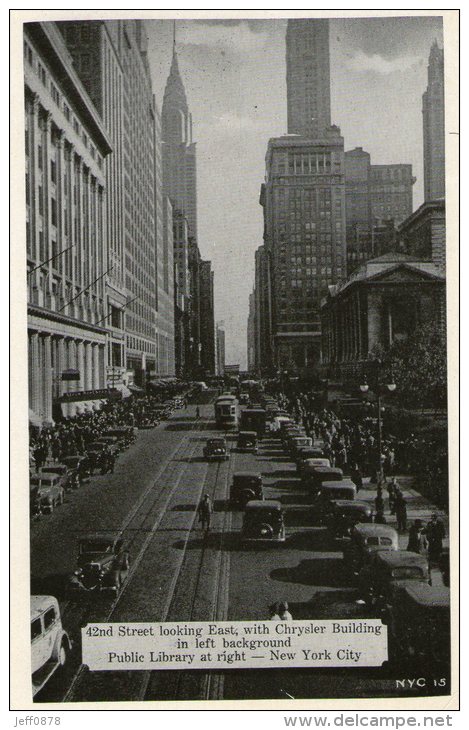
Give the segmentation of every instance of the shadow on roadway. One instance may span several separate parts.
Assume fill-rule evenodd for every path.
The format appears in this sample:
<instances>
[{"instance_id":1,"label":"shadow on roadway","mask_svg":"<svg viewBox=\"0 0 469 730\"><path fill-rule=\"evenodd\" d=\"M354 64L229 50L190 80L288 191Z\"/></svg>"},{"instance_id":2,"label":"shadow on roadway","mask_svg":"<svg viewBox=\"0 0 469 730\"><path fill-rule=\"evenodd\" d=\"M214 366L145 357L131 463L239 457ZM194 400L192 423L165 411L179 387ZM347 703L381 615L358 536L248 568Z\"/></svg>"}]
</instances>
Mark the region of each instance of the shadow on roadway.
<instances>
[{"instance_id":1,"label":"shadow on roadway","mask_svg":"<svg viewBox=\"0 0 469 730\"><path fill-rule=\"evenodd\" d=\"M170 431L182 431L193 430L198 422L197 419L193 419L192 422L170 422L165 426L165 430ZM201 430L210 430L211 428L210 423L203 423Z\"/></svg>"},{"instance_id":2,"label":"shadow on roadway","mask_svg":"<svg viewBox=\"0 0 469 730\"><path fill-rule=\"evenodd\" d=\"M271 550L275 551L281 549L286 544L277 542L255 543L246 543L242 541L241 531L227 532L211 531L205 536L199 527L199 536L188 541L187 543L183 540L179 540L171 544L173 548L181 550L197 550L210 549L219 550L221 545L223 551L238 552L242 552Z\"/></svg>"},{"instance_id":3,"label":"shadow on roadway","mask_svg":"<svg viewBox=\"0 0 469 730\"><path fill-rule=\"evenodd\" d=\"M31 581L30 585L31 589L31 595L51 595L57 598L61 598L65 597L68 583L68 576L61 574L52 574L39 578L31 577Z\"/></svg>"},{"instance_id":4,"label":"shadow on roadway","mask_svg":"<svg viewBox=\"0 0 469 730\"><path fill-rule=\"evenodd\" d=\"M311 506L311 501L309 496L303 493L297 494L280 495L277 499L284 505L300 505Z\"/></svg>"},{"instance_id":5,"label":"shadow on roadway","mask_svg":"<svg viewBox=\"0 0 469 730\"><path fill-rule=\"evenodd\" d=\"M262 472L262 475L268 477L280 478L283 477L290 478L296 474L297 473L291 470L273 470L275 471L266 472Z\"/></svg>"},{"instance_id":6,"label":"shadow on roadway","mask_svg":"<svg viewBox=\"0 0 469 730\"><path fill-rule=\"evenodd\" d=\"M281 490L284 489L290 492L292 491L292 489L301 487L301 483L296 480L281 479L283 480L278 480L274 482L271 482L267 485L270 487Z\"/></svg>"},{"instance_id":7,"label":"shadow on roadway","mask_svg":"<svg viewBox=\"0 0 469 730\"><path fill-rule=\"evenodd\" d=\"M272 580L283 582L296 583L304 585L319 586L344 587L350 583L350 576L343 563L342 558L318 558L314 559L304 560L294 567L274 569L270 574Z\"/></svg>"},{"instance_id":8,"label":"shadow on roadway","mask_svg":"<svg viewBox=\"0 0 469 730\"><path fill-rule=\"evenodd\" d=\"M293 533L287 537L287 545L289 549L311 551L324 551L341 553L341 549L339 545L331 541L327 531L320 528L312 528L314 529Z\"/></svg>"}]
</instances>

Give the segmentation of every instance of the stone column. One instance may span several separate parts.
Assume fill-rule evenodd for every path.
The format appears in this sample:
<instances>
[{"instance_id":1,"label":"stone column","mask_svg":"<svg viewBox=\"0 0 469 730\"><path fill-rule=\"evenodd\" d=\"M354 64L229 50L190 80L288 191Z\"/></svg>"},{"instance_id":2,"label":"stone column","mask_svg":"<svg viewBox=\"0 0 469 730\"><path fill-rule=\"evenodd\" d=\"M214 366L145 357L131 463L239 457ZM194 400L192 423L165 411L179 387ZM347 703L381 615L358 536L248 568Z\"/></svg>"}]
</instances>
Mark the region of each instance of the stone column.
<instances>
[{"instance_id":1,"label":"stone column","mask_svg":"<svg viewBox=\"0 0 469 730\"><path fill-rule=\"evenodd\" d=\"M84 366L85 370L84 375L84 390L93 390L93 383L92 360L92 345L90 342L86 342L84 347L85 351L84 358L85 356L85 361Z\"/></svg>"},{"instance_id":2,"label":"stone column","mask_svg":"<svg viewBox=\"0 0 469 730\"><path fill-rule=\"evenodd\" d=\"M98 389L100 386L100 381L99 358L99 346L94 344L92 346L92 375L93 389Z\"/></svg>"},{"instance_id":3,"label":"stone column","mask_svg":"<svg viewBox=\"0 0 469 730\"><path fill-rule=\"evenodd\" d=\"M30 345L31 353L31 375L32 379L31 396L31 408L37 415L41 415L40 381L41 379L41 366L39 358L39 334L36 332L31 335L31 347Z\"/></svg>"},{"instance_id":4,"label":"stone column","mask_svg":"<svg viewBox=\"0 0 469 730\"><path fill-rule=\"evenodd\" d=\"M45 335L43 339L44 351L43 389L43 413L47 421L52 422L52 371L51 348L51 335Z\"/></svg>"},{"instance_id":5,"label":"stone column","mask_svg":"<svg viewBox=\"0 0 469 730\"><path fill-rule=\"evenodd\" d=\"M79 372L78 390L85 390L85 373L84 350L84 341L78 341L77 346L77 368Z\"/></svg>"}]
</instances>

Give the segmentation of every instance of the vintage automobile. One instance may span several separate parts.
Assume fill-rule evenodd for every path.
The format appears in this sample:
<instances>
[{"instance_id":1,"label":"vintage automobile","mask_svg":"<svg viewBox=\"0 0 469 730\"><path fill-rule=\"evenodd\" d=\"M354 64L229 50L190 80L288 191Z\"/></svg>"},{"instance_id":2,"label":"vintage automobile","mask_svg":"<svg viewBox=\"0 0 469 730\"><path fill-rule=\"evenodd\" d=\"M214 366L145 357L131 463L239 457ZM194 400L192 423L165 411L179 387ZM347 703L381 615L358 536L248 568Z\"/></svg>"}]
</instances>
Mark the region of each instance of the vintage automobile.
<instances>
[{"instance_id":1,"label":"vintage automobile","mask_svg":"<svg viewBox=\"0 0 469 730\"><path fill-rule=\"evenodd\" d=\"M327 525L330 536L334 538L345 537L349 537L354 526L360 523L372 523L373 519L373 509L371 503L355 500L337 500L332 503L332 508L327 521Z\"/></svg>"},{"instance_id":2,"label":"vintage automobile","mask_svg":"<svg viewBox=\"0 0 469 730\"><path fill-rule=\"evenodd\" d=\"M94 443L98 444L102 444L105 450L117 456L117 455L121 450L121 446L117 437L115 436L106 435L101 437Z\"/></svg>"},{"instance_id":3,"label":"vintage automobile","mask_svg":"<svg viewBox=\"0 0 469 730\"><path fill-rule=\"evenodd\" d=\"M404 661L406 667L410 666L421 669L427 666L431 673L437 672L449 664L450 654L450 590L443 586L430 586L426 583L412 582L398 587L391 592L390 601L383 610L382 620L388 627L389 662L401 665Z\"/></svg>"},{"instance_id":4,"label":"vintage automobile","mask_svg":"<svg viewBox=\"0 0 469 730\"><path fill-rule=\"evenodd\" d=\"M90 481L89 465L87 457L77 454L74 455L68 456L63 458L63 463L67 466L68 470L78 478L79 485Z\"/></svg>"},{"instance_id":5,"label":"vintage automobile","mask_svg":"<svg viewBox=\"0 0 469 730\"><path fill-rule=\"evenodd\" d=\"M240 429L254 431L261 437L265 434L267 415L265 410L259 407L251 407L241 411L240 422Z\"/></svg>"},{"instance_id":6,"label":"vintage automobile","mask_svg":"<svg viewBox=\"0 0 469 730\"><path fill-rule=\"evenodd\" d=\"M302 476L303 472L307 471L309 468L322 467L326 467L330 468L330 462L328 458L322 457L310 457L306 452L310 450L301 450L297 457L296 462L296 470L298 475Z\"/></svg>"},{"instance_id":7,"label":"vintage automobile","mask_svg":"<svg viewBox=\"0 0 469 730\"><path fill-rule=\"evenodd\" d=\"M322 482L317 492L312 497L312 516L315 523L320 524L327 524L334 509L334 502L338 500L343 501L351 501L355 500L356 494L356 486L349 480L341 481L328 481Z\"/></svg>"},{"instance_id":8,"label":"vintage automobile","mask_svg":"<svg viewBox=\"0 0 469 730\"><path fill-rule=\"evenodd\" d=\"M273 542L285 542L285 536L284 513L281 503L275 500L252 500L246 504L242 528L242 540L247 543L264 542L268 543Z\"/></svg>"},{"instance_id":9,"label":"vintage automobile","mask_svg":"<svg viewBox=\"0 0 469 730\"><path fill-rule=\"evenodd\" d=\"M105 448L104 445L96 441L95 441L87 446L86 451L86 455L88 459L90 474L93 474L94 470L98 468L102 457L105 452Z\"/></svg>"},{"instance_id":10,"label":"vintage automobile","mask_svg":"<svg viewBox=\"0 0 469 730\"><path fill-rule=\"evenodd\" d=\"M77 474L64 463L51 463L43 466L38 472L42 474L56 474L60 479L60 484L65 490L74 489L79 486L79 480Z\"/></svg>"},{"instance_id":11,"label":"vintage automobile","mask_svg":"<svg viewBox=\"0 0 469 730\"><path fill-rule=\"evenodd\" d=\"M257 437L257 433L254 431L240 431L238 435L237 444L237 451L241 452L245 452L257 454L258 452Z\"/></svg>"},{"instance_id":12,"label":"vintage automobile","mask_svg":"<svg viewBox=\"0 0 469 730\"><path fill-rule=\"evenodd\" d=\"M230 492L230 500L234 503L238 504L244 507L250 500L263 500L263 486L262 477L259 473L253 472L236 472L233 476L233 480Z\"/></svg>"},{"instance_id":13,"label":"vintage automobile","mask_svg":"<svg viewBox=\"0 0 469 730\"><path fill-rule=\"evenodd\" d=\"M305 436L295 436L288 439L287 444L287 448L290 458L295 462L298 455L302 449L311 448L313 443L312 438Z\"/></svg>"},{"instance_id":14,"label":"vintage automobile","mask_svg":"<svg viewBox=\"0 0 469 730\"><path fill-rule=\"evenodd\" d=\"M274 416L269 422L268 428L271 434L278 434L281 429L281 425L284 423L293 424L292 419L288 416L278 415L280 416Z\"/></svg>"},{"instance_id":15,"label":"vintage automobile","mask_svg":"<svg viewBox=\"0 0 469 730\"><path fill-rule=\"evenodd\" d=\"M338 482L343 480L343 473L341 469L335 467L317 466L305 466L301 474L301 478L303 485L313 497L315 496L321 487L321 485L327 482Z\"/></svg>"},{"instance_id":16,"label":"vintage automobile","mask_svg":"<svg viewBox=\"0 0 469 730\"><path fill-rule=\"evenodd\" d=\"M63 628L57 599L53 596L41 595L32 595L30 603L31 629L31 657L32 689L34 697L42 689L55 672L64 666L72 647L68 634Z\"/></svg>"},{"instance_id":17,"label":"vintage automobile","mask_svg":"<svg viewBox=\"0 0 469 730\"><path fill-rule=\"evenodd\" d=\"M362 567L368 560L373 553L380 551L395 551L399 549L398 534L394 528L389 525L377 524L356 524L351 531L351 541L344 547L343 556L344 562L348 569L355 574L358 574Z\"/></svg>"},{"instance_id":18,"label":"vintage automobile","mask_svg":"<svg viewBox=\"0 0 469 730\"><path fill-rule=\"evenodd\" d=\"M71 594L83 591L113 591L117 594L128 575L130 563L130 554L124 545L122 535L118 533L103 532L85 535L79 540L78 549L77 568L70 578L68 587Z\"/></svg>"},{"instance_id":19,"label":"vintage automobile","mask_svg":"<svg viewBox=\"0 0 469 730\"><path fill-rule=\"evenodd\" d=\"M358 586L360 595L369 606L378 605L382 607L391 599L392 593L396 587L405 585L410 582L429 583L429 572L427 558L420 554L400 549L393 551L378 551L373 554L359 572L358 579Z\"/></svg>"},{"instance_id":20,"label":"vintage automobile","mask_svg":"<svg viewBox=\"0 0 469 730\"><path fill-rule=\"evenodd\" d=\"M206 440L206 444L203 449L203 455L205 459L209 460L227 460L229 457L227 451L227 447L225 438L211 438Z\"/></svg>"},{"instance_id":21,"label":"vintage automobile","mask_svg":"<svg viewBox=\"0 0 469 730\"><path fill-rule=\"evenodd\" d=\"M64 489L62 485L62 481L60 476L52 473L43 473L39 472L30 477L30 488L37 488L37 495L40 511L52 513L56 506L63 504L64 500Z\"/></svg>"}]
</instances>

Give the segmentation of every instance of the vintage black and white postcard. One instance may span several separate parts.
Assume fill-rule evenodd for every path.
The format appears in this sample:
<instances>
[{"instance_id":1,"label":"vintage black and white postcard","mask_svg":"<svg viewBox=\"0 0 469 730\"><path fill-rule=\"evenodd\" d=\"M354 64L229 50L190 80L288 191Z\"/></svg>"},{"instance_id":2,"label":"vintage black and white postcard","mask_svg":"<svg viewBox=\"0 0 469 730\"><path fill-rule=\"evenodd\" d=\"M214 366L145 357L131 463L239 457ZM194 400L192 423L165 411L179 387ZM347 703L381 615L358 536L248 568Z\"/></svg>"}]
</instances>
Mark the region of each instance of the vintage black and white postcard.
<instances>
[{"instance_id":1,"label":"vintage black and white postcard","mask_svg":"<svg viewBox=\"0 0 469 730\"><path fill-rule=\"evenodd\" d=\"M13 518L12 707L35 709L151 709L190 708L293 707L364 709L458 709L458 667L457 280L458 11L126 11L12 11L13 273Z\"/></svg>"}]
</instances>

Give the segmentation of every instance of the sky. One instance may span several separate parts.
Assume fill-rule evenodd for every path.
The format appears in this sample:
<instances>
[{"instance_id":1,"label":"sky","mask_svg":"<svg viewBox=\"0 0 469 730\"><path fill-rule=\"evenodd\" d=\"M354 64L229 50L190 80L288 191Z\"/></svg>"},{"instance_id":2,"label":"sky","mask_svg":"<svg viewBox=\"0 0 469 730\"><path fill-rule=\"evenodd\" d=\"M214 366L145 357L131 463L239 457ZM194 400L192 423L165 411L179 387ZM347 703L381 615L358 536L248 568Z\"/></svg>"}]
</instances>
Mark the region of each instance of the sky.
<instances>
[{"instance_id":1,"label":"sky","mask_svg":"<svg viewBox=\"0 0 469 730\"><path fill-rule=\"evenodd\" d=\"M224 321L226 333L226 362L246 365L246 349L248 302L254 279L254 252L263 242L263 218L258 196L265 172L265 155L269 138L287 133L285 45L286 19L264 20L177 20L176 35L179 66L193 120L193 135L197 148L198 240L202 258L211 259L215 275L215 319ZM411 163L417 180L414 189L414 210L423 202L422 94L426 88L428 55L434 38L443 45L443 25L441 17L426 17L330 19L330 40L332 122L341 128L346 150L359 146L370 152L372 164ZM146 23L149 40L149 58L156 101L160 110L172 56L173 22L168 20L153 20Z\"/></svg>"}]
</instances>

